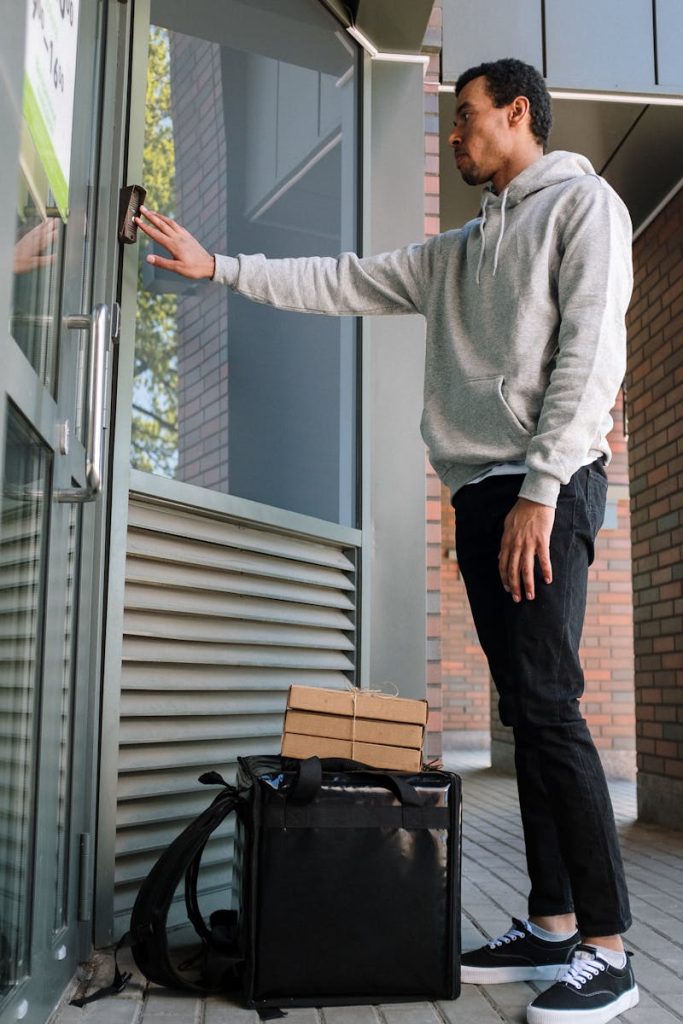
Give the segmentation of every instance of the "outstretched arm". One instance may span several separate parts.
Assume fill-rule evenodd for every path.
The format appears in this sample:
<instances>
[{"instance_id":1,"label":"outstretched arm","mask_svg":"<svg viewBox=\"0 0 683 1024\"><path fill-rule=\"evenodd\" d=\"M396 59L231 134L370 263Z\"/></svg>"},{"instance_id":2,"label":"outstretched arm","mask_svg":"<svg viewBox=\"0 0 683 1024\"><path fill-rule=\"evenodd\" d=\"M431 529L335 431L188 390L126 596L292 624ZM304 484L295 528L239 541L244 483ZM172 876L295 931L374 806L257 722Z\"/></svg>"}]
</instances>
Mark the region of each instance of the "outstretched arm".
<instances>
[{"instance_id":1,"label":"outstretched arm","mask_svg":"<svg viewBox=\"0 0 683 1024\"><path fill-rule=\"evenodd\" d=\"M439 238L380 255L362 258L348 251L337 257L305 257L285 259L269 259L260 254L235 257L214 256L206 251L188 231L166 216L142 208L145 220L136 217L136 222L147 235L170 253L169 257L151 254L146 257L151 264L196 280L208 278L227 285L251 300L287 310L332 315L373 315L422 312Z\"/></svg>"}]
</instances>

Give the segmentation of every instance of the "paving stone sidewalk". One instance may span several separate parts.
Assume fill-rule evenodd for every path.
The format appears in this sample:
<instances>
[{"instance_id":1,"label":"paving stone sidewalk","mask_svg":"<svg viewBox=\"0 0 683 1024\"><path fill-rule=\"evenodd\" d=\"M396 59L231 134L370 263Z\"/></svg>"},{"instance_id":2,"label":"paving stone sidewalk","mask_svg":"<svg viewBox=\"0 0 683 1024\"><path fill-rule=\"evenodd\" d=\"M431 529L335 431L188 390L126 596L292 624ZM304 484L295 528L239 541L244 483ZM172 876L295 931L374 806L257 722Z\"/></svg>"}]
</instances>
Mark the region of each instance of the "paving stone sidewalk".
<instances>
[{"instance_id":1,"label":"paving stone sidewalk","mask_svg":"<svg viewBox=\"0 0 683 1024\"><path fill-rule=\"evenodd\" d=\"M624 852L634 919L626 944L635 953L634 966L641 995L640 1005L617 1019L628 1024L676 1024L683 1021L683 833L636 824L635 786L619 781L610 787ZM522 837L514 779L492 772L483 753L450 754L446 766L462 775L464 796L463 876L462 880L463 948L468 949L508 929L511 915L524 915L526 886ZM526 1005L541 988L532 984L518 983L492 986L464 986L459 1000L392 1005L290 1010L285 1024L509 1024L523 1024ZM50 1024L260 1024L258 1015L222 998L199 999L148 985L136 971L132 982L122 995L90 1005L81 1010L63 1003ZM87 990L107 984L111 977L111 958L100 956ZM124 955L121 960L128 970L134 968Z\"/></svg>"}]
</instances>

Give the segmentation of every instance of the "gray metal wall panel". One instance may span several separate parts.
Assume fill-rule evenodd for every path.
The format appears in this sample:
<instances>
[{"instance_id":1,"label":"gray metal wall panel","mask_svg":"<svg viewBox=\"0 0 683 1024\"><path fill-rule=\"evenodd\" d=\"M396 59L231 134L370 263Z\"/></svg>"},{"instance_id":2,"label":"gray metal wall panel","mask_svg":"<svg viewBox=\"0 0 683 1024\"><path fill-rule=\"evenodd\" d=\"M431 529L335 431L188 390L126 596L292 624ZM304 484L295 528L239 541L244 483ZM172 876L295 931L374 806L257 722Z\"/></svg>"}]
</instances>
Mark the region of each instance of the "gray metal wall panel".
<instances>
[{"instance_id":1,"label":"gray metal wall panel","mask_svg":"<svg viewBox=\"0 0 683 1024\"><path fill-rule=\"evenodd\" d=\"M426 697L425 623L426 619L425 451L419 432L424 372L424 322L416 317L373 317L364 335L367 381L370 393L370 459L364 470L370 493L365 503L366 535L372 537L370 584L364 592L364 603L369 602L368 636L370 652L368 675L376 686L391 680L405 697ZM422 65L373 61L370 122L370 192L365 196L370 219L365 252L382 252L419 240L424 232L424 197L423 70Z\"/></svg>"},{"instance_id":2,"label":"gray metal wall panel","mask_svg":"<svg viewBox=\"0 0 683 1024\"><path fill-rule=\"evenodd\" d=\"M652 0L575 0L570 4L563 0L545 0L545 39L548 85L555 88L636 92L683 91L683 7L680 0L656 0L658 77L655 81L655 44ZM443 82L453 82L464 69L480 62L510 55L543 69L542 0L483 0L479 4L463 0L443 0Z\"/></svg>"},{"instance_id":3,"label":"gray metal wall panel","mask_svg":"<svg viewBox=\"0 0 683 1024\"><path fill-rule=\"evenodd\" d=\"M637 128L626 137L605 170L605 177L627 204L633 222L634 230L638 229L646 219L680 181L683 170L683 106L653 105L647 107L638 122Z\"/></svg>"},{"instance_id":4,"label":"gray metal wall panel","mask_svg":"<svg viewBox=\"0 0 683 1024\"><path fill-rule=\"evenodd\" d=\"M358 0L355 24L379 49L392 52L415 52L419 51L426 32L434 0Z\"/></svg>"},{"instance_id":5,"label":"gray metal wall panel","mask_svg":"<svg viewBox=\"0 0 683 1024\"><path fill-rule=\"evenodd\" d=\"M679 0L656 0L657 45L658 57L658 81L661 86L673 87L678 91L683 91L683 3Z\"/></svg>"},{"instance_id":6,"label":"gray metal wall panel","mask_svg":"<svg viewBox=\"0 0 683 1024\"><path fill-rule=\"evenodd\" d=\"M168 842L207 804L213 793L196 785L200 772L215 767L230 779L239 755L278 751L287 690L292 681L317 686L343 686L355 670L355 554L327 541L309 540L272 529L258 529L133 498L130 503L124 625L117 805L115 888L116 933L124 929L140 882ZM229 824L207 845L200 886L209 906L229 906L233 826ZM176 904L170 920L182 921L182 909Z\"/></svg>"},{"instance_id":7,"label":"gray metal wall panel","mask_svg":"<svg viewBox=\"0 0 683 1024\"><path fill-rule=\"evenodd\" d=\"M476 4L446 0L443 9L443 38L442 71L444 82L453 82L467 68L485 61L495 60L505 56L513 56L540 68L542 64L542 29L540 0L482 0Z\"/></svg>"},{"instance_id":8,"label":"gray metal wall panel","mask_svg":"<svg viewBox=\"0 0 683 1024\"><path fill-rule=\"evenodd\" d=\"M546 0L547 77L550 86L573 88L615 90L651 89L655 85L652 0L588 0Z\"/></svg>"}]
</instances>

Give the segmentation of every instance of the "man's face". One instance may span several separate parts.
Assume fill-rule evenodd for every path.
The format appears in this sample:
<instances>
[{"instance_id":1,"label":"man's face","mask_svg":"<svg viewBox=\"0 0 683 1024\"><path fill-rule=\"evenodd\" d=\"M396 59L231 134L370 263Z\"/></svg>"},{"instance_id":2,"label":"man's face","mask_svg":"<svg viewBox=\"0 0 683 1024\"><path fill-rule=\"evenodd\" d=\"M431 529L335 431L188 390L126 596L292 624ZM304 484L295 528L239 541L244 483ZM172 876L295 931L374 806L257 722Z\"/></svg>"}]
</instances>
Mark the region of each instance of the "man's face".
<instances>
[{"instance_id":1,"label":"man's face","mask_svg":"<svg viewBox=\"0 0 683 1024\"><path fill-rule=\"evenodd\" d=\"M480 75L463 87L456 99L454 129L449 138L449 144L454 148L456 165L466 183L470 185L481 185L491 180L504 164L508 155L510 143L509 120L509 107L496 108L487 90L486 78Z\"/></svg>"}]
</instances>

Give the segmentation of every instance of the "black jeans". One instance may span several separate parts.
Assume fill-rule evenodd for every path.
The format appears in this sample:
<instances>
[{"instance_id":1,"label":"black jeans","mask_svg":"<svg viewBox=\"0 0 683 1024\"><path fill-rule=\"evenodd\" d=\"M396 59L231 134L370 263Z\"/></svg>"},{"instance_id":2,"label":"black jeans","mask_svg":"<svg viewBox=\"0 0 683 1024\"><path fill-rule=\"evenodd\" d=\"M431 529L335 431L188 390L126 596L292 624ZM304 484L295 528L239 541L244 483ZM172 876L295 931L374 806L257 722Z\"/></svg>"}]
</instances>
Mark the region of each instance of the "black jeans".
<instances>
[{"instance_id":1,"label":"black jeans","mask_svg":"<svg viewBox=\"0 0 683 1024\"><path fill-rule=\"evenodd\" d=\"M607 487L605 471L600 461L580 469L560 491L550 545L553 584L545 584L536 568L536 599L516 604L504 590L498 572L498 558L505 517L517 499L521 481L520 475L494 476L459 490L453 500L456 513L456 551L478 634L498 692L501 722L513 728L518 788L530 880L529 915L554 915L575 912L581 934L592 937L622 933L631 923L627 890L610 799L601 763L579 705L585 683L578 654L585 611L588 568L593 559L595 537L603 521Z\"/></svg>"}]
</instances>

